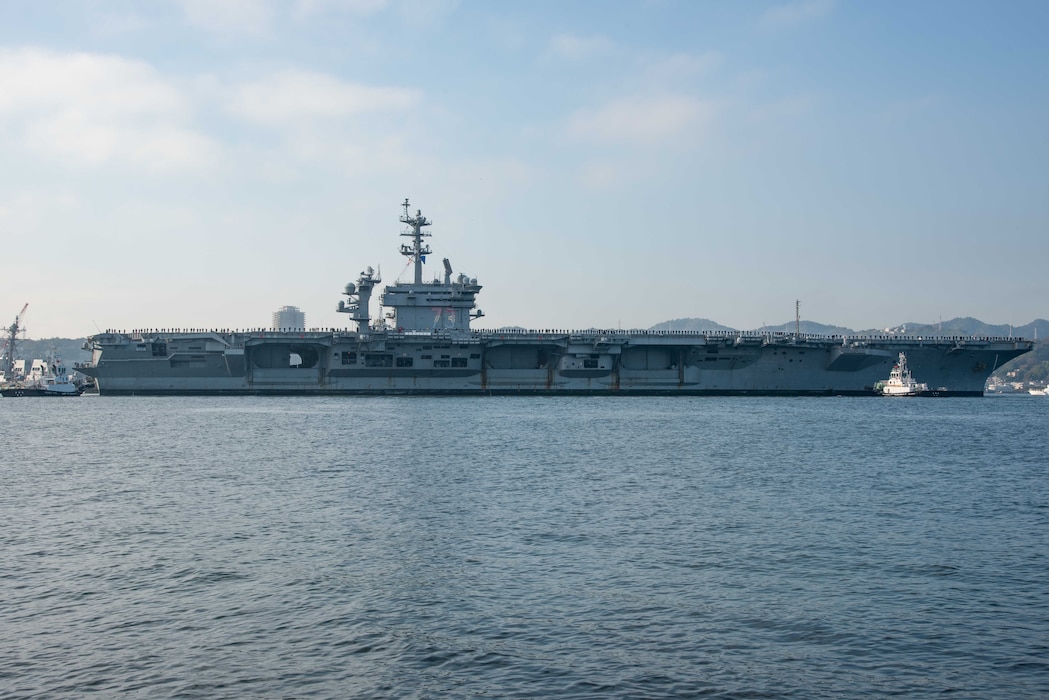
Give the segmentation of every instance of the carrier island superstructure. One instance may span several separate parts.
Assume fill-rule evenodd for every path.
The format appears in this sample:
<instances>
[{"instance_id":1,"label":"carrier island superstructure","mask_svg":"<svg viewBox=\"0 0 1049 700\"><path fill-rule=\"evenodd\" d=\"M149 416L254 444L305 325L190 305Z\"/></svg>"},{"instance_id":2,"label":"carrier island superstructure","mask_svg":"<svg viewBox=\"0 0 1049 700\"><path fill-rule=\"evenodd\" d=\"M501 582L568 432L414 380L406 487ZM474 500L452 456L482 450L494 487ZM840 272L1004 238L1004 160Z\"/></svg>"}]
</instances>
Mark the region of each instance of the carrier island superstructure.
<instances>
[{"instance_id":1,"label":"carrier island superstructure","mask_svg":"<svg viewBox=\"0 0 1049 700\"><path fill-rule=\"evenodd\" d=\"M463 274L454 275L449 259L443 259L443 275L424 282L425 257L432 253L424 229L432 223L417 210L413 216L405 199L401 253L412 262L413 280L385 285L379 300L384 313L373 319L369 311L372 295L382 281L372 268L365 269L355 283L347 284L337 310L348 315L353 328L252 330L152 329L127 332L107 331L90 337L84 347L92 351L92 360L76 369L95 378L101 395L373 394L442 395L530 394L651 395L874 395L874 385L888 376L898 355L904 351L913 375L931 388L929 393L944 396L982 396L986 379L994 369L1031 349L1031 340L1000 337L914 337L890 335L836 336L771 332L699 332L599 330L473 330L469 323L484 314L475 306L481 284Z\"/></svg>"}]
</instances>

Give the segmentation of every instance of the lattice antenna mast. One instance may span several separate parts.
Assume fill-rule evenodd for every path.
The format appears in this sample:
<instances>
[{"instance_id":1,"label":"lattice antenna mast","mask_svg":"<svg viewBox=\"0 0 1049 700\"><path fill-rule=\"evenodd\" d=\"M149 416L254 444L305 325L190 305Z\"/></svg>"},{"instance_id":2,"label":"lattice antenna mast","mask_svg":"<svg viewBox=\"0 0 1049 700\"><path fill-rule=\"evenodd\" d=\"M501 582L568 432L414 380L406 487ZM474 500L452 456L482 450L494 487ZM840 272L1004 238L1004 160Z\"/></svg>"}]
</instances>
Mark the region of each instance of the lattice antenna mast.
<instances>
[{"instance_id":1,"label":"lattice antenna mast","mask_svg":"<svg viewBox=\"0 0 1049 700\"><path fill-rule=\"evenodd\" d=\"M3 365L0 369L2 369L6 378L10 379L13 371L15 357L17 352L18 334L24 330L22 323L29 303L26 303L10 327L6 328L7 336L0 347L0 355L3 355Z\"/></svg>"},{"instance_id":2,"label":"lattice antenna mast","mask_svg":"<svg viewBox=\"0 0 1049 700\"><path fill-rule=\"evenodd\" d=\"M409 201L406 197L403 205L405 213L399 220L411 227L411 231L405 231L400 235L412 238L412 245L402 244L400 253L412 260L414 264L414 284L422 284L422 271L423 257L432 252L429 246L424 244L422 239L432 234L422 232L422 227L431 225L431 222L421 215L421 211L417 209L415 217L409 215Z\"/></svg>"}]
</instances>

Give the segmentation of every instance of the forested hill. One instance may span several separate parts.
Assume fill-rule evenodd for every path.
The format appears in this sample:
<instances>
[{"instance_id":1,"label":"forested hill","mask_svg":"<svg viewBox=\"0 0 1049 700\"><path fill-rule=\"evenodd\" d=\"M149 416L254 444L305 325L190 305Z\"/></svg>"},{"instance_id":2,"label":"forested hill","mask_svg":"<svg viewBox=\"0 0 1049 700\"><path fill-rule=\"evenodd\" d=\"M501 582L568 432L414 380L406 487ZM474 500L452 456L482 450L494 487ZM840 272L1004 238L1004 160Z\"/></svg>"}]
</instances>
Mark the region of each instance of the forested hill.
<instances>
[{"instance_id":1,"label":"forested hill","mask_svg":"<svg viewBox=\"0 0 1049 700\"><path fill-rule=\"evenodd\" d=\"M800 332L808 334L844 335L891 334L933 336L990 336L1021 337L1031 339L1049 339L1049 320L1039 319L1018 327L1005 324L989 324L969 316L931 324L909 322L886 328L857 330L805 320L800 321ZM793 320L777 325L767 325L757 329L736 329L705 318L682 318L666 321L652 326L649 330L708 331L724 331L751 330L771 332L793 332L797 326Z\"/></svg>"},{"instance_id":2,"label":"forested hill","mask_svg":"<svg viewBox=\"0 0 1049 700\"><path fill-rule=\"evenodd\" d=\"M26 339L19 339L17 344L16 357L28 360L39 358L46 358L53 347L55 352L69 367L75 362L84 362L90 360L91 352L81 349L86 339L51 338L38 340Z\"/></svg>"}]
</instances>

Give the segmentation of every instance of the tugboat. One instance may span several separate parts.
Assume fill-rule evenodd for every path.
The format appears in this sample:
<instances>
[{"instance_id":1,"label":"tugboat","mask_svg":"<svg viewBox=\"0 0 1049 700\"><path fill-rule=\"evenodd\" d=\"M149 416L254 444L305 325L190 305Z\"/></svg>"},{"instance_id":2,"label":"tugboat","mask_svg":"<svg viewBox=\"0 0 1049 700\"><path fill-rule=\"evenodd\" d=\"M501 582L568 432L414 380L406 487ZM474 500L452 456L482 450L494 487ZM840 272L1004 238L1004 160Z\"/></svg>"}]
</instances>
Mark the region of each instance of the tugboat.
<instances>
[{"instance_id":1,"label":"tugboat","mask_svg":"<svg viewBox=\"0 0 1049 700\"><path fill-rule=\"evenodd\" d=\"M887 381L879 383L876 387L883 396L919 396L929 391L928 384L916 382L907 366L906 353L900 352L898 361L894 366Z\"/></svg>"}]
</instances>

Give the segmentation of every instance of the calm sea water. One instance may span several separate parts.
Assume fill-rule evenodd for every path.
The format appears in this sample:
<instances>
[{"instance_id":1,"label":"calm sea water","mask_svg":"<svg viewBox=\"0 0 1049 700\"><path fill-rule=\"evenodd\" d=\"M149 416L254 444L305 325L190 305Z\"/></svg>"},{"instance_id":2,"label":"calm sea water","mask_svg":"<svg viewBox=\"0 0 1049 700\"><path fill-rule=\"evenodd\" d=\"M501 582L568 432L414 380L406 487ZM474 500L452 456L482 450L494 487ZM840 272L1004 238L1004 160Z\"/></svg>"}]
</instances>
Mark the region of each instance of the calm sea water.
<instances>
[{"instance_id":1,"label":"calm sea water","mask_svg":"<svg viewBox=\"0 0 1049 700\"><path fill-rule=\"evenodd\" d=\"M449 697L538 698L832 698L865 696L1025 698L1049 697L1049 400L1043 398L927 399L613 398L85 398L64 400L0 399L0 697L240 698Z\"/></svg>"}]
</instances>

